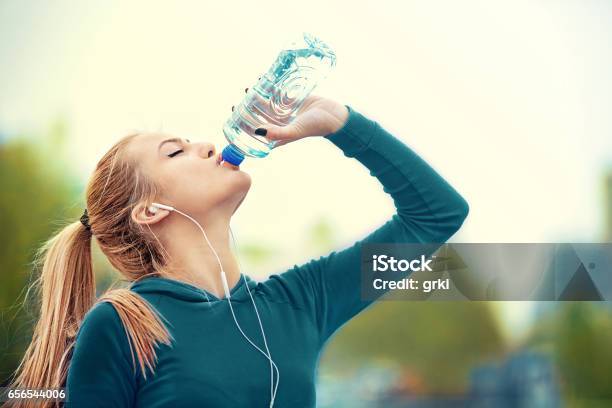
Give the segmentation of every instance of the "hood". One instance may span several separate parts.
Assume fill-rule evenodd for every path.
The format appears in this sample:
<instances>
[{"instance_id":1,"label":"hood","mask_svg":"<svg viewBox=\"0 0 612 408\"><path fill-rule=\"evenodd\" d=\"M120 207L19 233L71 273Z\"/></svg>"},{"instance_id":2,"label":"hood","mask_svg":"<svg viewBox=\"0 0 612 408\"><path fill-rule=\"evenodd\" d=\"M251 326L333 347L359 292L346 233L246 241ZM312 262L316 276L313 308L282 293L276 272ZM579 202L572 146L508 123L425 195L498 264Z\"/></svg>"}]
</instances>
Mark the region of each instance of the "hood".
<instances>
[{"instance_id":1,"label":"hood","mask_svg":"<svg viewBox=\"0 0 612 408\"><path fill-rule=\"evenodd\" d=\"M215 295L205 290L185 282L164 277L154 276L150 276L137 281L130 285L130 289L141 295L148 294L161 294L175 298L179 300L190 302L226 302L225 298L220 299ZM230 296L232 301L242 301L248 299L250 300L246 285L248 285L248 289L253 292L258 283L247 275L241 274L240 278L234 287L230 289Z\"/></svg>"}]
</instances>

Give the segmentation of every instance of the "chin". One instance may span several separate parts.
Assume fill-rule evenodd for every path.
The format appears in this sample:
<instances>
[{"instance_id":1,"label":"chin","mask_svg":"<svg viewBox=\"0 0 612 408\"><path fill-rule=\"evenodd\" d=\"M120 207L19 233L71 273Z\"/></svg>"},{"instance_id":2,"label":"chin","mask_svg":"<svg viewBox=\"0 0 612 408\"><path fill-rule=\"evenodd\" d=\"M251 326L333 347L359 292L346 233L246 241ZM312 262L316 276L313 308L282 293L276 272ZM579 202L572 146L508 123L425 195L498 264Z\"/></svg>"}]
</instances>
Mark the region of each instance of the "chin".
<instances>
[{"instance_id":1,"label":"chin","mask_svg":"<svg viewBox=\"0 0 612 408\"><path fill-rule=\"evenodd\" d=\"M244 199L250 189L252 181L251 176L247 173L240 171L236 171L236 177L233 178L230 188L232 192L231 195L235 198L232 200L236 200L237 204L233 212L237 209Z\"/></svg>"},{"instance_id":2,"label":"chin","mask_svg":"<svg viewBox=\"0 0 612 408\"><path fill-rule=\"evenodd\" d=\"M244 190L244 195L249 190L252 182L251 177L248 173L241 171L236 171L236 178L235 176L236 181L237 189L242 190Z\"/></svg>"}]
</instances>

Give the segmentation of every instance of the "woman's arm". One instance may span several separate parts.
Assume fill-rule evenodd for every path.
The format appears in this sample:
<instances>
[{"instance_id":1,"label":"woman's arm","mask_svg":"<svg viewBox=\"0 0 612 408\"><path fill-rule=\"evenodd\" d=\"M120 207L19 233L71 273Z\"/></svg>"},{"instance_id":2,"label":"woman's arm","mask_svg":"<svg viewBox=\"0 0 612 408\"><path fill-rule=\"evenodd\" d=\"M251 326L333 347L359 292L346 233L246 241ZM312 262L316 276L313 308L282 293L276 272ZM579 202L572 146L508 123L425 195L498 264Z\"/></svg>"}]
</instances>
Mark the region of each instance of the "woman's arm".
<instances>
[{"instance_id":1,"label":"woman's arm","mask_svg":"<svg viewBox=\"0 0 612 408\"><path fill-rule=\"evenodd\" d=\"M127 335L118 314L112 305L107 302L100 302L93 307L85 317L78 334L70 366L68 372L66 385L68 399L66 407L130 407L134 405L136 390L136 377L133 366Z\"/></svg>"},{"instance_id":2,"label":"woman's arm","mask_svg":"<svg viewBox=\"0 0 612 408\"><path fill-rule=\"evenodd\" d=\"M386 193L391 195L397 212L383 225L351 246L293 268L281 274L270 276L269 287L289 300L297 302L313 314L319 328L322 342L326 340L342 325L373 302L361 299L361 246L366 243L441 243L429 252L433 252L459 229L467 215L469 208L465 199L455 190L430 166L410 148L379 125L346 105L349 112L348 119L341 128L324 137L341 149L344 155L356 159L368 169L370 174L378 179ZM396 276L398 280L407 275L398 272Z\"/></svg>"}]
</instances>

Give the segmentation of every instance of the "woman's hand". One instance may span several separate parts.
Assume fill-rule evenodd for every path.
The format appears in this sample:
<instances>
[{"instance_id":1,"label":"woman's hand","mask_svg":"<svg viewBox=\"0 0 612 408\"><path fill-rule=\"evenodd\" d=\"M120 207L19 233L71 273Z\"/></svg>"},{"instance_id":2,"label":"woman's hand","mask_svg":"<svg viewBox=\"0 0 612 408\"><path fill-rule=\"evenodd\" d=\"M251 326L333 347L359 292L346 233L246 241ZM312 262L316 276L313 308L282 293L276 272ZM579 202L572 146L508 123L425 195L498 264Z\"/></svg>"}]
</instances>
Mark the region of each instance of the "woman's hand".
<instances>
[{"instance_id":1,"label":"woman's hand","mask_svg":"<svg viewBox=\"0 0 612 408\"><path fill-rule=\"evenodd\" d=\"M269 140L276 141L275 147L303 138L311 136L325 136L338 130L343 126L348 118L349 112L345 105L332 100L311 94L307 97L302 105L298 110L295 120L286 126L278 126L270 124L256 130L256 134L267 137Z\"/></svg>"}]
</instances>

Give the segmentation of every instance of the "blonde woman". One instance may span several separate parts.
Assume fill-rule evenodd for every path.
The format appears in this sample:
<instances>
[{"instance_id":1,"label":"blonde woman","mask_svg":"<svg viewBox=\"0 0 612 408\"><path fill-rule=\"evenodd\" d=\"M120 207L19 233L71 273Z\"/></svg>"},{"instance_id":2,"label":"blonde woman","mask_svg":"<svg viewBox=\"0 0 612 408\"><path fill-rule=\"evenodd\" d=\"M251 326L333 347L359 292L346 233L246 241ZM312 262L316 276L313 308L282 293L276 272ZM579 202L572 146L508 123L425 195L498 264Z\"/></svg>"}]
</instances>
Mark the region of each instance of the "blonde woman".
<instances>
[{"instance_id":1,"label":"blonde woman","mask_svg":"<svg viewBox=\"0 0 612 408\"><path fill-rule=\"evenodd\" d=\"M138 133L124 137L103 156L90 179L86 194L87 209L82 218L68 225L47 243L40 281L42 292L41 314L30 345L13 382L13 387L44 388L67 387L68 407L267 407L311 407L315 405L315 378L319 354L327 340L341 326L373 302L360 298L360 247L365 243L443 243L460 228L469 211L466 200L417 154L381 126L349 106L315 95L308 97L296 120L286 128L273 126L257 131L282 145L308 136L322 136L340 149L344 156L357 159L392 197L397 211L386 223L352 245L257 282L241 273L230 245L229 221L244 199L252 183L249 175L235 166L222 162L214 145L205 142L197 143L160 133ZM124 279L132 282L129 288L112 289L96 300L91 258L92 237ZM191 220L177 212L151 206L160 202L191 216ZM225 295L219 264L225 272L230 298ZM219 259L205 242L197 223L202 226ZM311 205L322 205L330 198L313 197Z\"/></svg>"}]
</instances>

